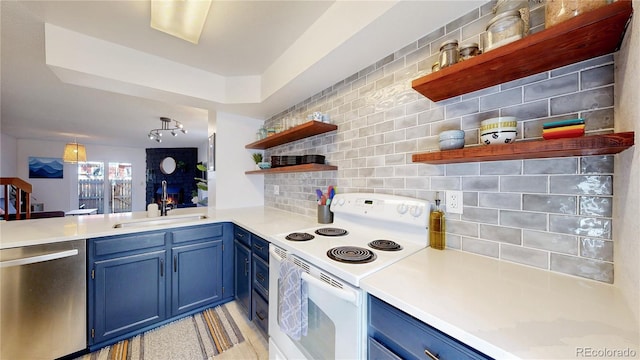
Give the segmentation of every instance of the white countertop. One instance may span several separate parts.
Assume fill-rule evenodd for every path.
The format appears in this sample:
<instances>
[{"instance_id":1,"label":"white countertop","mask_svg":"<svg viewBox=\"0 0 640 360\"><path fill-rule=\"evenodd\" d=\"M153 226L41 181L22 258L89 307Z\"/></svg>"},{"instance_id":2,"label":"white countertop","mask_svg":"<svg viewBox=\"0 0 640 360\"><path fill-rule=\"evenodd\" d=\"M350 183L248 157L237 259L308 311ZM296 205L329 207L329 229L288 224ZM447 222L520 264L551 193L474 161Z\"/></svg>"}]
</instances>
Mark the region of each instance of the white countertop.
<instances>
[{"instance_id":1,"label":"white countertop","mask_svg":"<svg viewBox=\"0 0 640 360\"><path fill-rule=\"evenodd\" d=\"M485 353L498 359L516 358L545 359L577 358L577 348L620 350L631 349L636 352L633 358L640 357L640 341L637 304L628 304L615 286L541 270L453 250L440 251L427 248L361 280L361 287L369 293ZM272 235L317 226L317 219L266 207L252 207L224 210L209 208L190 208L173 210L168 217L195 214L207 215L207 219L184 222L177 224L113 229L116 223L141 221L147 218L146 212L99 215L91 215L15 221L0 221L0 249L161 229L217 222L232 221L257 235L281 245Z\"/></svg>"},{"instance_id":2,"label":"white countertop","mask_svg":"<svg viewBox=\"0 0 640 360\"><path fill-rule=\"evenodd\" d=\"M272 208L262 207L255 207L221 210L213 208L198 207L172 210L168 217L161 217L147 218L147 212L140 212L62 217L13 221L0 221L0 249L65 241L156 230L169 227L178 227L219 222L232 221L259 236L267 238L271 235L287 231L291 231L318 225L315 218L303 216ZM207 215L206 219L175 223L168 225L130 227L115 229L114 225L120 223L135 222L143 220L156 220L184 216L189 214L196 214Z\"/></svg>"},{"instance_id":3,"label":"white countertop","mask_svg":"<svg viewBox=\"0 0 640 360\"><path fill-rule=\"evenodd\" d=\"M625 358L640 358L640 339L637 298L635 304L628 304L618 288L612 285L550 272L454 250L441 251L427 248L364 279L360 286L373 295L496 359L536 359L617 358L613 356L579 356L579 348L598 350L634 350L636 355Z\"/></svg>"}]
</instances>

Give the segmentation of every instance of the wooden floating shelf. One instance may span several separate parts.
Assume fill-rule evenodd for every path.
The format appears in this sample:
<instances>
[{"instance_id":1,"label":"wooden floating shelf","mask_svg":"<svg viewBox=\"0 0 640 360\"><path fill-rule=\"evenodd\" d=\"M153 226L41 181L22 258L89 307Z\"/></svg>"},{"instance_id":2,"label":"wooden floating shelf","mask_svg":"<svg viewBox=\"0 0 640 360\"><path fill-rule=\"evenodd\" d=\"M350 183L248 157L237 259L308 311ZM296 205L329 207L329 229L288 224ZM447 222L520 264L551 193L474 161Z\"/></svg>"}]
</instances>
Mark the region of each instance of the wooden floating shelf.
<instances>
[{"instance_id":1,"label":"wooden floating shelf","mask_svg":"<svg viewBox=\"0 0 640 360\"><path fill-rule=\"evenodd\" d=\"M323 171L327 171L338 170L337 166L328 165L322 164L305 164L299 165L286 166L268 169L260 170L246 171L245 174L264 174L285 173L306 172Z\"/></svg>"},{"instance_id":2,"label":"wooden floating shelf","mask_svg":"<svg viewBox=\"0 0 640 360\"><path fill-rule=\"evenodd\" d=\"M248 149L257 149L262 150L316 135L336 130L338 125L314 121L307 122L263 139L244 146Z\"/></svg>"},{"instance_id":3,"label":"wooden floating shelf","mask_svg":"<svg viewBox=\"0 0 640 360\"><path fill-rule=\"evenodd\" d=\"M601 155L616 154L634 145L634 131L618 133L548 140L533 140L517 141L511 144L499 145L483 145L468 147L461 149L413 154L411 159L415 163L439 164L472 162L529 159L542 158Z\"/></svg>"},{"instance_id":4,"label":"wooden floating shelf","mask_svg":"<svg viewBox=\"0 0 640 360\"><path fill-rule=\"evenodd\" d=\"M622 41L628 21L633 11L631 1L618 1L575 17L514 42L414 80L411 86L418 92L435 102L546 71L617 51Z\"/></svg>"}]
</instances>

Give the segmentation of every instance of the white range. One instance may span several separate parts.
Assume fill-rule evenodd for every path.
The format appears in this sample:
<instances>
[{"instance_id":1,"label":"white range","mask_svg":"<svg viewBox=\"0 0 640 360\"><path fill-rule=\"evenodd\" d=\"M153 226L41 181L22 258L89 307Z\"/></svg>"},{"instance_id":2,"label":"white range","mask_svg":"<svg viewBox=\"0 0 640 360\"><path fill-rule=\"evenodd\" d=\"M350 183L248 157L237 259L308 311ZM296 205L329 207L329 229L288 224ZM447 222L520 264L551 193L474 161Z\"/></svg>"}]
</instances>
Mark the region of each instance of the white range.
<instances>
[{"instance_id":1,"label":"white range","mask_svg":"<svg viewBox=\"0 0 640 360\"><path fill-rule=\"evenodd\" d=\"M334 216L334 223L273 236L274 244L270 245L269 318L269 351L271 359L366 358L366 300L364 292L359 289L359 283L365 277L426 247L429 242L428 222L431 206L427 201L406 197L383 194L362 193L336 194L330 206ZM308 291L308 334L295 340L280 329L280 314L278 310L281 263L287 259L291 260L302 269L301 282Z\"/></svg>"}]
</instances>

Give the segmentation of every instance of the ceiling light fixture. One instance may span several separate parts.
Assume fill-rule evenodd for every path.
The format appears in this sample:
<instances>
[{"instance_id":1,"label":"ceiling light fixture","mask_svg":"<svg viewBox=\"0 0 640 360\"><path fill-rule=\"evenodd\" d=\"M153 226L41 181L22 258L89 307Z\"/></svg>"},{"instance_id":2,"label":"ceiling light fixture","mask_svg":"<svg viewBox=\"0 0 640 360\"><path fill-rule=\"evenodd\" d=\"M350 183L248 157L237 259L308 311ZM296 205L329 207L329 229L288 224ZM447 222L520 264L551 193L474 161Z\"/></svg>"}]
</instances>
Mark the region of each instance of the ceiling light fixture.
<instances>
[{"instance_id":1,"label":"ceiling light fixture","mask_svg":"<svg viewBox=\"0 0 640 360\"><path fill-rule=\"evenodd\" d=\"M211 0L151 0L151 21L150 26L155 29L190 42L197 44L201 34L210 8Z\"/></svg>"},{"instance_id":2,"label":"ceiling light fixture","mask_svg":"<svg viewBox=\"0 0 640 360\"><path fill-rule=\"evenodd\" d=\"M65 146L63 156L63 161L71 163L85 162L87 161L86 152L85 146L77 143L77 141L73 143L67 143Z\"/></svg>"},{"instance_id":3,"label":"ceiling light fixture","mask_svg":"<svg viewBox=\"0 0 640 360\"><path fill-rule=\"evenodd\" d=\"M187 131L184 127L182 123L176 120L173 120L167 117L159 117L162 122L162 127L160 128L150 130L148 137L150 140L154 140L159 143L162 142L162 131L170 131L172 136L177 136L177 131L183 132L182 133L187 135ZM173 121L174 123L173 127L170 127L170 122Z\"/></svg>"}]
</instances>

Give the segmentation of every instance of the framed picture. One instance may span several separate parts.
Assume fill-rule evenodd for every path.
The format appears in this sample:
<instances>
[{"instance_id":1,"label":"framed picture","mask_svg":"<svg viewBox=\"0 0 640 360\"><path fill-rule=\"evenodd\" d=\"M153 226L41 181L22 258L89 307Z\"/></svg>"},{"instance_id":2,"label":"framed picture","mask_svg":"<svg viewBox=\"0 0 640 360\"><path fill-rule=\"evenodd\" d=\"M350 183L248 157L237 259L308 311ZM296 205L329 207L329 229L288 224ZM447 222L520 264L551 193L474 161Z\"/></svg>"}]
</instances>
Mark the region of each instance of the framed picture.
<instances>
[{"instance_id":1,"label":"framed picture","mask_svg":"<svg viewBox=\"0 0 640 360\"><path fill-rule=\"evenodd\" d=\"M28 165L29 173L29 178L38 178L61 179L63 178L63 167L64 169L62 158L36 157L29 157Z\"/></svg>"},{"instance_id":2,"label":"framed picture","mask_svg":"<svg viewBox=\"0 0 640 360\"><path fill-rule=\"evenodd\" d=\"M208 142L208 158L207 156L208 170L211 171L215 171L215 133L214 133L209 137Z\"/></svg>"}]
</instances>

